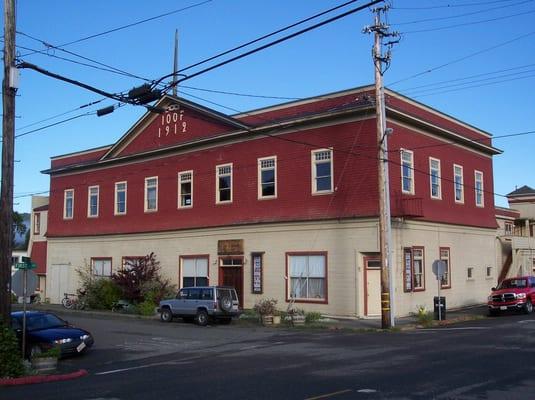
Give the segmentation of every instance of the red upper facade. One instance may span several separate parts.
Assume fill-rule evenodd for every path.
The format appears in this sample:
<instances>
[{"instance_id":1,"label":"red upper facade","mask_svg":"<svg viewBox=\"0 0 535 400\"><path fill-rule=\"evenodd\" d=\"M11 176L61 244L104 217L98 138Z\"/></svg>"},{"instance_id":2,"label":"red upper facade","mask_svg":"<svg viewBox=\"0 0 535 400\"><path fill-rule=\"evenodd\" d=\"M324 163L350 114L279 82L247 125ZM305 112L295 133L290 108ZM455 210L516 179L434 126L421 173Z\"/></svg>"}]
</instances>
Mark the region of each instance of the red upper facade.
<instances>
[{"instance_id":1,"label":"red upper facade","mask_svg":"<svg viewBox=\"0 0 535 400\"><path fill-rule=\"evenodd\" d=\"M378 212L377 191L377 160L374 103L370 86L272 107L230 117L190 102L170 97L163 98L157 106L169 108L164 114L146 114L115 145L53 158L51 168L45 172L51 175L50 202L47 233L49 237L85 235L120 234L269 222L304 221L376 216ZM496 226L493 200L492 155L499 152L491 146L491 137L486 133L387 90L387 125L395 130L389 138L389 166L393 216L464 225L492 228ZM440 198L431 197L430 158L440 163ZM400 148L412 153L412 167L403 171ZM462 170L462 202L456 201L455 181ZM402 186L402 173L411 170L411 191Z\"/></svg>"}]
</instances>

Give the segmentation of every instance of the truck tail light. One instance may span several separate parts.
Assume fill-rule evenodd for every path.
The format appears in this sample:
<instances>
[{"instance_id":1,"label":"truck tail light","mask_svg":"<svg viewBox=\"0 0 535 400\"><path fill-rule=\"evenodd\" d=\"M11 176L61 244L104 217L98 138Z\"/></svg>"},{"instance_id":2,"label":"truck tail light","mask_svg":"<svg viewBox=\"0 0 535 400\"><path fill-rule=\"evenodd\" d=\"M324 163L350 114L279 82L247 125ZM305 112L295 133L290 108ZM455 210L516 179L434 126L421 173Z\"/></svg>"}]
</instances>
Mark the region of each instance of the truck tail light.
<instances>
[{"instance_id":1,"label":"truck tail light","mask_svg":"<svg viewBox=\"0 0 535 400\"><path fill-rule=\"evenodd\" d=\"M217 301L214 301L213 305L213 309L216 310L217 308Z\"/></svg>"}]
</instances>

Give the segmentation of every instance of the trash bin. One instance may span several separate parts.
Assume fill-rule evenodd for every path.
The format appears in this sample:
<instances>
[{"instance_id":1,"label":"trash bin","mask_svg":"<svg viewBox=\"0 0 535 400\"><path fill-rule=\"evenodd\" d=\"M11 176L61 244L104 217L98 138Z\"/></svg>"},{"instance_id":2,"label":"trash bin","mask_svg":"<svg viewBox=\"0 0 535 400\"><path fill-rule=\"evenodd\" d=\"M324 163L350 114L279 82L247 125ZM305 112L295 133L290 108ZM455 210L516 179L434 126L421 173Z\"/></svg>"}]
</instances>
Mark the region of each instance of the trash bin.
<instances>
[{"instance_id":1,"label":"trash bin","mask_svg":"<svg viewBox=\"0 0 535 400\"><path fill-rule=\"evenodd\" d=\"M442 296L440 297L436 296L433 298L434 308L434 318L435 320L439 320L439 306L440 308L440 320L445 320L446 318L446 298Z\"/></svg>"}]
</instances>

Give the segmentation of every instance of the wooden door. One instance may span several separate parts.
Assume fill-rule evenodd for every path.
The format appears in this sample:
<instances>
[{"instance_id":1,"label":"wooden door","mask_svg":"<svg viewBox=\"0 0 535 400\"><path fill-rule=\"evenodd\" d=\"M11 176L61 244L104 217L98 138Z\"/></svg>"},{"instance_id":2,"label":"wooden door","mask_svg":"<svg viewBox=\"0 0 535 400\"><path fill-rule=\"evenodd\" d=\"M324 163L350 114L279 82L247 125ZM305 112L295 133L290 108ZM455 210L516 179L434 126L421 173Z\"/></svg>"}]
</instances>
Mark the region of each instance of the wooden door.
<instances>
[{"instance_id":1,"label":"wooden door","mask_svg":"<svg viewBox=\"0 0 535 400\"><path fill-rule=\"evenodd\" d=\"M241 309L244 305L243 300L243 267L220 267L220 277L219 284L222 286L227 286L234 287L236 290L240 304Z\"/></svg>"},{"instance_id":2,"label":"wooden door","mask_svg":"<svg viewBox=\"0 0 535 400\"><path fill-rule=\"evenodd\" d=\"M374 257L364 257L364 263L365 267L364 271L365 275L365 294L364 292L365 312L365 316L377 316L381 315L381 262L380 258Z\"/></svg>"}]
</instances>

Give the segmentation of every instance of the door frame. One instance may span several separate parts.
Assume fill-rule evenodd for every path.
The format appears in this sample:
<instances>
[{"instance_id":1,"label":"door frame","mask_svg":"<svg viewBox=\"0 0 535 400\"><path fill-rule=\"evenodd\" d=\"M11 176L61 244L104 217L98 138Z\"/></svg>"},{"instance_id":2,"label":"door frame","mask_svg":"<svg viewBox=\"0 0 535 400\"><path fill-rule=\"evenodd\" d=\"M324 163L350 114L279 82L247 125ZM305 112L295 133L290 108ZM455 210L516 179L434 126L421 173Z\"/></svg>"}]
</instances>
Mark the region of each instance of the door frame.
<instances>
[{"instance_id":1,"label":"door frame","mask_svg":"<svg viewBox=\"0 0 535 400\"><path fill-rule=\"evenodd\" d=\"M235 256L237 255L227 256L218 256L218 284L223 287L223 276L225 268L239 268L240 270L241 290L239 294L238 292L238 296L240 303L240 307L243 308L244 306L244 294L245 290L244 283L244 262L245 260L243 255ZM222 266L222 259L230 259L240 260L242 265L230 266Z\"/></svg>"},{"instance_id":2,"label":"door frame","mask_svg":"<svg viewBox=\"0 0 535 400\"><path fill-rule=\"evenodd\" d=\"M368 268L368 262L371 261L379 261L380 263L381 259L380 254L376 255L373 255L363 256L363 260L364 282L363 288L364 292L364 315L367 316L369 315L368 310L368 270L377 270L377 268ZM379 297L379 303L381 299ZM380 266L379 270L379 272L381 268Z\"/></svg>"}]
</instances>

